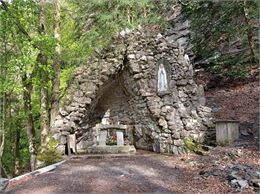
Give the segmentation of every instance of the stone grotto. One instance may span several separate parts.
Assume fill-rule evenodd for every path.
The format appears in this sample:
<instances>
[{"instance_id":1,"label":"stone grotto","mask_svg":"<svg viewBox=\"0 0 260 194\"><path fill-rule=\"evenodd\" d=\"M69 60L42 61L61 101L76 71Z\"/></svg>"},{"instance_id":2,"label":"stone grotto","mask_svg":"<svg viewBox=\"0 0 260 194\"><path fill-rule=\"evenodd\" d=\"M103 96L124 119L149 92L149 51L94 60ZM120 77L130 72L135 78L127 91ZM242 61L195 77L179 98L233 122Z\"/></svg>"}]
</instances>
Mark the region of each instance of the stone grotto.
<instances>
[{"instance_id":1,"label":"stone grotto","mask_svg":"<svg viewBox=\"0 0 260 194\"><path fill-rule=\"evenodd\" d=\"M208 131L214 127L211 115L211 109L205 106L204 90L202 86L197 86L193 79L193 67L183 49L179 49L178 44L171 43L167 38L160 34L152 34L141 29L133 31L126 29L113 38L113 40L109 47L101 52L97 51L95 56L87 62L79 67L74 71L66 94L62 102L58 116L52 126L53 137L60 142L59 148L64 154L69 140L68 135L75 135L76 139L76 146L77 150L86 151L92 146L99 145L101 141L100 136L102 126L107 126L123 127L124 143L135 146L135 148L140 149L151 150L155 152L166 153L181 154L186 152L183 139L188 138L201 142L203 142L207 136ZM112 136L115 131L108 131L105 134Z\"/></svg>"}]
</instances>

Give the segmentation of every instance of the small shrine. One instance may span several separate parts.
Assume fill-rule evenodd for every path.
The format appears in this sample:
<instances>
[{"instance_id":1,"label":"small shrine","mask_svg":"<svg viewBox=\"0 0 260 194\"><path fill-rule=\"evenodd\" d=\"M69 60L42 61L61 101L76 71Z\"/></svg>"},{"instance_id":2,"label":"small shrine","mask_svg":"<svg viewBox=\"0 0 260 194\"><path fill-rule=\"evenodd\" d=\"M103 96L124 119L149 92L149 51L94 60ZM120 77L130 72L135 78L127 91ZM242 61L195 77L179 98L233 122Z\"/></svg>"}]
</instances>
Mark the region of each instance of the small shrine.
<instances>
[{"instance_id":1,"label":"small shrine","mask_svg":"<svg viewBox=\"0 0 260 194\"><path fill-rule=\"evenodd\" d=\"M125 153L135 153L136 151L135 147L133 146L131 141L129 139L129 134L127 125L123 125L118 121L117 120L117 124L111 123L112 121L110 118L110 109L108 109L101 121L101 124L97 124L95 128L96 130L96 135L92 141L96 143L92 146L88 148L88 153L101 154L106 154Z\"/></svg>"},{"instance_id":2,"label":"small shrine","mask_svg":"<svg viewBox=\"0 0 260 194\"><path fill-rule=\"evenodd\" d=\"M204 88L193 80L193 67L187 54L175 44L168 41L167 37L160 34L153 34L140 30L125 32L123 36L119 34L101 54L94 57L74 71L67 92L63 99L63 104L52 127L53 136L60 142L58 149L66 155L66 147L69 143L68 135L75 134L77 152L98 153L133 153L137 149L150 150L156 152L174 154L181 154L186 153L184 138L188 138L200 142L205 141L214 129L214 123L212 122L211 109L205 106Z\"/></svg>"}]
</instances>

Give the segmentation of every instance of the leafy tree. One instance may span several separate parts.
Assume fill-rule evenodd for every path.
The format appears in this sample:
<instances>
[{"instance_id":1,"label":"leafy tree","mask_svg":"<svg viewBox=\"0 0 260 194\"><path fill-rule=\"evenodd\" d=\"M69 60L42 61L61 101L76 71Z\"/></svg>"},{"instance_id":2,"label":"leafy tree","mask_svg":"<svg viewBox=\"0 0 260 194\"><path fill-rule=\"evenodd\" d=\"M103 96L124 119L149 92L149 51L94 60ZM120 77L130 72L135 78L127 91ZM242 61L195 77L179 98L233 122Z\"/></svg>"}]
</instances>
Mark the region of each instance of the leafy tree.
<instances>
[{"instance_id":1,"label":"leafy tree","mask_svg":"<svg viewBox=\"0 0 260 194\"><path fill-rule=\"evenodd\" d=\"M107 46L113 36L114 35L119 32L126 28L134 28L140 25L144 26L149 25L155 25L159 27L167 27L166 23L164 19L159 13L160 12L158 4L160 4L158 1L157 5L154 1L148 0L86 0L80 1L70 0L70 2L73 6L74 10L73 14L75 18L75 25L77 30L74 37L78 37L81 43L79 49L81 50L80 54L84 56L88 56L92 53Z\"/></svg>"},{"instance_id":2,"label":"leafy tree","mask_svg":"<svg viewBox=\"0 0 260 194\"><path fill-rule=\"evenodd\" d=\"M54 75L52 81L52 92L51 107L51 111L50 116L51 120L50 123L52 124L58 114L59 107L60 85L61 62L61 32L60 26L61 22L60 13L61 13L60 8L61 4L60 0L55 0L53 1L54 7L54 36L56 39L56 44L54 54L53 67Z\"/></svg>"},{"instance_id":3,"label":"leafy tree","mask_svg":"<svg viewBox=\"0 0 260 194\"><path fill-rule=\"evenodd\" d=\"M255 25L259 16L259 1L246 1L248 0L240 1L233 0L227 1L211 1L207 0L203 1L186 1L182 0L181 2L184 8L184 12L186 16L191 22L191 28L193 32L192 37L193 49L196 56L196 61L205 61L211 65L211 70L218 72L223 72L230 73L230 70L236 71L240 71L247 68L247 64L254 65L258 64L258 58L255 44L253 39L257 36L258 31ZM235 52L242 48L247 48L242 52ZM229 52L234 50L234 53Z\"/></svg>"}]
</instances>

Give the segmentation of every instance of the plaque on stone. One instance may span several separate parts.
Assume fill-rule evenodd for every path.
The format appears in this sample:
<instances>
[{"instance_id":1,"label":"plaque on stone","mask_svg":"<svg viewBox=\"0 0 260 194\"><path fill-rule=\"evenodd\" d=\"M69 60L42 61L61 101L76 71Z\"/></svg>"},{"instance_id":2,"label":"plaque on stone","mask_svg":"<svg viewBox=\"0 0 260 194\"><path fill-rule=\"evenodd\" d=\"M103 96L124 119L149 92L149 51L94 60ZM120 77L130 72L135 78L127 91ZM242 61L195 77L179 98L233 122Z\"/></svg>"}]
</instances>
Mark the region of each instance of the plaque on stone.
<instances>
[{"instance_id":1,"label":"plaque on stone","mask_svg":"<svg viewBox=\"0 0 260 194\"><path fill-rule=\"evenodd\" d=\"M118 131L116 132L117 138L117 145L122 146L124 145L124 141L123 132L122 131Z\"/></svg>"},{"instance_id":2,"label":"plaque on stone","mask_svg":"<svg viewBox=\"0 0 260 194\"><path fill-rule=\"evenodd\" d=\"M106 130L102 130L101 132L100 130L99 144L100 145L101 145L105 146L106 144L107 135L107 131Z\"/></svg>"}]
</instances>

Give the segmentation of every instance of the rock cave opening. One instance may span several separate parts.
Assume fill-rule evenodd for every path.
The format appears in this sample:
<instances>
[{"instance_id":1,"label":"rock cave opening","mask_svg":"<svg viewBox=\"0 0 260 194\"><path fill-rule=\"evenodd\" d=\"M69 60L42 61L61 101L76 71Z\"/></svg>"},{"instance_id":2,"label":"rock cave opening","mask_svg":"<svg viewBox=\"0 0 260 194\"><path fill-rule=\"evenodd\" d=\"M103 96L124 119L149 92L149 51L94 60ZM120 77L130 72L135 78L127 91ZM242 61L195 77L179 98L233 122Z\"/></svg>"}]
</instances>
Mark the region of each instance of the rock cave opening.
<instances>
[{"instance_id":1,"label":"rock cave opening","mask_svg":"<svg viewBox=\"0 0 260 194\"><path fill-rule=\"evenodd\" d=\"M77 146L79 150L84 149L88 146L93 145L100 145L100 135L102 130L107 129L108 133L106 138L108 139L114 136L119 129L123 131L124 142L127 144L133 145L135 141L134 140L134 132L133 127L134 121L132 120L133 110L131 106L132 97L133 99L131 88L125 85L125 81L130 79L125 76L129 75L128 70L126 69L115 76L111 76L103 85L98 92L95 99L93 101L85 118L82 119L81 124L82 128L87 130L83 131L77 135L77 139L82 139L79 141ZM81 138L85 136L89 138Z\"/></svg>"}]
</instances>

